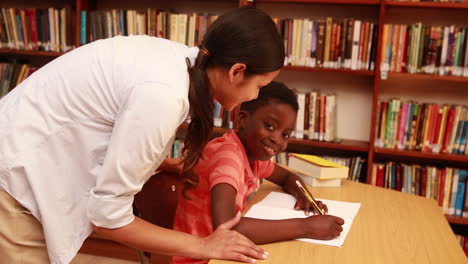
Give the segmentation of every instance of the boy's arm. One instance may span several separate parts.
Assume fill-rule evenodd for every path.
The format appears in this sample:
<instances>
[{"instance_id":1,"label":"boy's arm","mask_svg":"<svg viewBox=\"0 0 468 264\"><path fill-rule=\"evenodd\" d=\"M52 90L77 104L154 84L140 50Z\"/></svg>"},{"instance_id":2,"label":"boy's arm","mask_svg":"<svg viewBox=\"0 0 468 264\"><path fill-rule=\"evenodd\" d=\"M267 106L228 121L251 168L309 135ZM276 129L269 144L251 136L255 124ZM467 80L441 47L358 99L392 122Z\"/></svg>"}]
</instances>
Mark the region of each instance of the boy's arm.
<instances>
[{"instance_id":1,"label":"boy's arm","mask_svg":"<svg viewBox=\"0 0 468 264\"><path fill-rule=\"evenodd\" d=\"M279 186L281 186L284 191L296 197L300 197L300 191L297 186L295 182L297 180L304 184L302 180L298 176L287 170L275 164L275 167L272 174L266 179L269 181L274 183Z\"/></svg>"},{"instance_id":2,"label":"boy's arm","mask_svg":"<svg viewBox=\"0 0 468 264\"><path fill-rule=\"evenodd\" d=\"M301 219L301 218L281 220L265 220L243 217L237 225L233 229L244 235L257 244L263 244L294 239L303 237L307 237L321 239L331 239L339 235L341 231L341 219L336 217L327 215L328 216L313 216ZM215 229L220 225L235 216L236 212L236 190L230 185L225 183L221 183L214 186L211 191L211 205L213 229Z\"/></svg>"},{"instance_id":3,"label":"boy's arm","mask_svg":"<svg viewBox=\"0 0 468 264\"><path fill-rule=\"evenodd\" d=\"M314 207L300 190L296 184L296 180L300 182L303 186L307 186L300 177L290 171L283 168L275 164L275 167L272 175L267 178L270 181L282 187L284 191L296 197L297 201L294 208L298 210L304 210L307 216L311 212L318 213ZM320 201L317 201L320 208L326 212L327 214L328 210L327 206ZM313 197L312 193L309 192L309 195Z\"/></svg>"},{"instance_id":4,"label":"boy's arm","mask_svg":"<svg viewBox=\"0 0 468 264\"><path fill-rule=\"evenodd\" d=\"M262 244L294 239L300 237L304 237L305 235L301 227L302 219L278 220L263 220L243 217L237 225L232 229L239 232L247 237L257 244ZM221 183L214 186L211 191L211 204L213 229L235 216L236 212L236 190L230 185L225 183ZM275 229L275 233L271 231Z\"/></svg>"}]
</instances>

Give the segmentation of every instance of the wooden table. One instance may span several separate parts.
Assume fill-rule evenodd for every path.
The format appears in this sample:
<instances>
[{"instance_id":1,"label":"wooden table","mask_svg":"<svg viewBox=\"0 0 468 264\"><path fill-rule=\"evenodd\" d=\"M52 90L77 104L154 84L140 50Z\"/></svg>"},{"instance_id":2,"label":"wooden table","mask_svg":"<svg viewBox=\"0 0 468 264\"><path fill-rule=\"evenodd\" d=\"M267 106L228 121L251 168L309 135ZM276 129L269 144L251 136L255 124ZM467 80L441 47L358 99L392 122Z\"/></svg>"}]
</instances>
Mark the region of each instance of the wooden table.
<instances>
[{"instance_id":1,"label":"wooden table","mask_svg":"<svg viewBox=\"0 0 468 264\"><path fill-rule=\"evenodd\" d=\"M361 207L341 248L296 241L291 241L269 244L262 246L270 255L268 260L256 262L258 263L287 264L304 263L333 264L379 264L412 263L419 264L468 263L467 259L441 210L433 200L365 184L345 180L341 188L310 188L315 197L326 199L361 203ZM253 203L260 201L271 191L280 191L280 187L265 181L253 199ZM227 261L211 260L208 264L237 263Z\"/></svg>"}]
</instances>

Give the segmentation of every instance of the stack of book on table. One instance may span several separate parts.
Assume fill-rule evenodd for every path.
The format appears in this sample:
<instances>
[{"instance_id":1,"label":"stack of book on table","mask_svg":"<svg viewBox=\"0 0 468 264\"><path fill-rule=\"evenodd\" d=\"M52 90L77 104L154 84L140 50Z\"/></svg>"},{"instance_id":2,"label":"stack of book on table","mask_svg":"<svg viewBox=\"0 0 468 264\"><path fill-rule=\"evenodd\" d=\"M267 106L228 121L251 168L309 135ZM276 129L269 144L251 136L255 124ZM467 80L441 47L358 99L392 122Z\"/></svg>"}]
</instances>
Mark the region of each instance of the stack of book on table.
<instances>
[{"instance_id":1,"label":"stack of book on table","mask_svg":"<svg viewBox=\"0 0 468 264\"><path fill-rule=\"evenodd\" d=\"M349 168L324 159L317 156L304 154L290 153L289 158L288 168L302 178L305 183L313 187L337 187L341 186L342 179L348 178Z\"/></svg>"}]
</instances>

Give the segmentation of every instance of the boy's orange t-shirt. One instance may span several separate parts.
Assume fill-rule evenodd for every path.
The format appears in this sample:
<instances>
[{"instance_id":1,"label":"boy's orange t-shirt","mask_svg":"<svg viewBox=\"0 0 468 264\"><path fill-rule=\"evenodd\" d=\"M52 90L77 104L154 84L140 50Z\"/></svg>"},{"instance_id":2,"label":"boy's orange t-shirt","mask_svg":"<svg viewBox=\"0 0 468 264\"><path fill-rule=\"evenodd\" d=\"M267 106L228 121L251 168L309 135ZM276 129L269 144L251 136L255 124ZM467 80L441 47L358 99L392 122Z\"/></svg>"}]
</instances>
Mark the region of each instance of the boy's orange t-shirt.
<instances>
[{"instance_id":1,"label":"boy's orange t-shirt","mask_svg":"<svg viewBox=\"0 0 468 264\"><path fill-rule=\"evenodd\" d=\"M246 152L240 140L234 131L224 135L209 142L204 151L204 158L200 160L195 169L199 177L199 183L196 188L188 190L187 194L191 199L180 198L174 221L174 230L180 231L201 237L205 237L213 233L211 210L211 200L210 193L212 188L219 183L228 183L236 189L236 211L242 211L246 206L248 197L258 189L259 185L259 179L268 178L273 172L275 164L271 161L256 161L251 169ZM173 257L172 263L206 263L207 261L181 257Z\"/></svg>"}]
</instances>

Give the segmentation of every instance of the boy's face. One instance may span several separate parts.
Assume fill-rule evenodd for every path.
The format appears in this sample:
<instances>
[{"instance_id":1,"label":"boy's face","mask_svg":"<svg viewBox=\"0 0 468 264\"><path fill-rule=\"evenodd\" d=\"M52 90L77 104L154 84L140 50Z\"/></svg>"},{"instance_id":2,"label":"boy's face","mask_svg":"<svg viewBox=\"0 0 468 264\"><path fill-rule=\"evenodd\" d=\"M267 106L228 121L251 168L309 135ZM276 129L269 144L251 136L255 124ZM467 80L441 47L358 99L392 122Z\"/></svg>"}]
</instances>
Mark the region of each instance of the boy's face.
<instances>
[{"instance_id":1,"label":"boy's face","mask_svg":"<svg viewBox=\"0 0 468 264\"><path fill-rule=\"evenodd\" d=\"M285 150L290 136L295 127L297 114L291 106L287 104L281 103L275 100L270 99L267 104L259 107L253 114L242 110L239 115L240 120L239 125L239 130L238 134L246 150L250 162L257 160L267 161L273 156Z\"/></svg>"}]
</instances>

